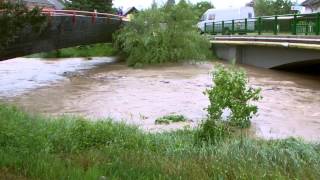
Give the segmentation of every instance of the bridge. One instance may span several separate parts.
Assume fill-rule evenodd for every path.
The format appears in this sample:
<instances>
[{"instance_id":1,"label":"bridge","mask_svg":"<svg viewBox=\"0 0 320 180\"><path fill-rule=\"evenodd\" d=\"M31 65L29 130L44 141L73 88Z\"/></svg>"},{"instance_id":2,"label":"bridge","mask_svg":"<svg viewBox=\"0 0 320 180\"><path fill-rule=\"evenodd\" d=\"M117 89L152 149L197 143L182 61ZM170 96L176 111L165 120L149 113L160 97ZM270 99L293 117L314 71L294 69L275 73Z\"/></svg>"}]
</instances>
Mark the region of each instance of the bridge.
<instances>
[{"instance_id":1,"label":"bridge","mask_svg":"<svg viewBox=\"0 0 320 180\"><path fill-rule=\"evenodd\" d=\"M40 35L26 31L24 34L20 35L18 39L3 51L0 51L0 60L3 60L28 55L33 53L44 52L69 47L94 43L111 42L112 40L112 34L120 28L123 23L127 22L127 19L121 16L110 14L84 11L64 10L58 10L54 11L42 11L43 14L47 15L47 25Z\"/></svg>"},{"instance_id":2,"label":"bridge","mask_svg":"<svg viewBox=\"0 0 320 180\"><path fill-rule=\"evenodd\" d=\"M220 59L231 60L235 59L238 63L242 63L265 68L276 68L288 66L295 66L320 64L320 13L315 14L300 14L260 17L248 19L238 19L227 21L214 22L205 24L205 32L213 46L216 54ZM128 21L123 17L110 14L82 11L62 10L56 11L43 11L48 17L48 26L40 35L32 34L24 34L16 42L0 53L0 60L8 59L26 55L80 45L112 41L112 34Z\"/></svg>"},{"instance_id":3,"label":"bridge","mask_svg":"<svg viewBox=\"0 0 320 180\"><path fill-rule=\"evenodd\" d=\"M266 68L279 68L291 66L291 67L303 65L307 66L320 65L320 13L314 14L293 14L277 16L269 16L246 19L238 19L227 21L214 22L205 24L205 32L209 38L216 54L219 58L227 60L236 60L236 62Z\"/></svg>"}]
</instances>

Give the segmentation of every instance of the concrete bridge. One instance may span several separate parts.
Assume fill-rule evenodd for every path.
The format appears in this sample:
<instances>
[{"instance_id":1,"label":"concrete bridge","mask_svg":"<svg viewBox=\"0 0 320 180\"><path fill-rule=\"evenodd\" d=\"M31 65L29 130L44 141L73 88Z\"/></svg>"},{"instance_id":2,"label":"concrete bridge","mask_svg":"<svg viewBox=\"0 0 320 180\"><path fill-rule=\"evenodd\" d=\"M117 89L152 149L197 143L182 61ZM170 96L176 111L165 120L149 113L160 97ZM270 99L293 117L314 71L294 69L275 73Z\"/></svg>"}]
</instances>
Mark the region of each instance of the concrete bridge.
<instances>
[{"instance_id":1,"label":"concrete bridge","mask_svg":"<svg viewBox=\"0 0 320 180\"><path fill-rule=\"evenodd\" d=\"M218 57L229 60L236 59L237 62L265 68L280 68L286 66L295 66L320 64L320 13L313 14L296 14L280 15L261 17L232 20L217 22L212 22L205 25L205 32L212 35L209 37Z\"/></svg>"},{"instance_id":2,"label":"concrete bridge","mask_svg":"<svg viewBox=\"0 0 320 180\"><path fill-rule=\"evenodd\" d=\"M320 65L320 40L318 36L249 36L212 36L210 41L213 45L216 55L220 58L226 60L231 60L235 59L236 62L265 68L281 68L299 66L305 66Z\"/></svg>"},{"instance_id":3,"label":"concrete bridge","mask_svg":"<svg viewBox=\"0 0 320 180\"><path fill-rule=\"evenodd\" d=\"M112 41L112 34L122 26L127 20L123 17L110 14L81 11L63 10L56 11L50 11L42 12L48 15L48 24L44 31L42 31L40 35L32 33L26 33L21 35L17 40L4 50L0 52L0 60L3 60L27 55L40 52L44 52L73 46Z\"/></svg>"}]
</instances>

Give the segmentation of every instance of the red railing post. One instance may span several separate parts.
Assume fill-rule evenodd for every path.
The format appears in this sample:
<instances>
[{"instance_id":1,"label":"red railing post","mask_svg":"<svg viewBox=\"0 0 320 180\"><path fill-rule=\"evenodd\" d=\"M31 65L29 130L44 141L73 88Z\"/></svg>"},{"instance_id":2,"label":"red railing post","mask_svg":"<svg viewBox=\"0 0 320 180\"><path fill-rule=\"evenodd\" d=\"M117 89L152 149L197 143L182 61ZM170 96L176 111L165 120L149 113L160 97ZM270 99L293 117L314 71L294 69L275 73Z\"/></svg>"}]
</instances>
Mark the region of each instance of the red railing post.
<instances>
[{"instance_id":1,"label":"red railing post","mask_svg":"<svg viewBox=\"0 0 320 180\"><path fill-rule=\"evenodd\" d=\"M73 27L76 23L76 14L77 13L73 12L72 21Z\"/></svg>"},{"instance_id":2,"label":"red railing post","mask_svg":"<svg viewBox=\"0 0 320 180\"><path fill-rule=\"evenodd\" d=\"M52 20L52 13L51 9L48 13L48 25L51 26Z\"/></svg>"},{"instance_id":3,"label":"red railing post","mask_svg":"<svg viewBox=\"0 0 320 180\"><path fill-rule=\"evenodd\" d=\"M96 12L93 12L92 15L92 23L94 24L96 21L96 16L97 16Z\"/></svg>"}]
</instances>

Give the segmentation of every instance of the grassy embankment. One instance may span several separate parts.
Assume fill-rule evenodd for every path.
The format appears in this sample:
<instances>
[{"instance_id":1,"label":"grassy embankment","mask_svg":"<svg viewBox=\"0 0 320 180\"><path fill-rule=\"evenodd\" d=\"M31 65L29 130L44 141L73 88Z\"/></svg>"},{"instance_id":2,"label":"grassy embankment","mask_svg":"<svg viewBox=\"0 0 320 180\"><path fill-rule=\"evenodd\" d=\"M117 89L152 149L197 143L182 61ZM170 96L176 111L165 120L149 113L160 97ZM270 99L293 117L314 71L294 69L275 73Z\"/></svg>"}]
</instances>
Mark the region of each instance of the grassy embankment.
<instances>
[{"instance_id":1,"label":"grassy embankment","mask_svg":"<svg viewBox=\"0 0 320 180\"><path fill-rule=\"evenodd\" d=\"M62 117L57 119L50 119L39 116L30 115L10 106L0 105L0 179L123 179L238 179L320 179L320 146L292 139L272 141L249 139L245 139L243 143L237 138L229 138L215 145L199 145L194 138L195 131L187 130L177 132L158 134L150 134L144 133L137 129L123 124L113 123L109 120L97 122L91 122L85 119L79 118Z\"/></svg>"},{"instance_id":2,"label":"grassy embankment","mask_svg":"<svg viewBox=\"0 0 320 180\"><path fill-rule=\"evenodd\" d=\"M74 47L66 48L54 51L43 53L39 53L27 56L27 57L32 58L62 58L81 57L95 57L112 56L116 54L116 51L111 43L99 43L101 44L86 45Z\"/></svg>"}]
</instances>

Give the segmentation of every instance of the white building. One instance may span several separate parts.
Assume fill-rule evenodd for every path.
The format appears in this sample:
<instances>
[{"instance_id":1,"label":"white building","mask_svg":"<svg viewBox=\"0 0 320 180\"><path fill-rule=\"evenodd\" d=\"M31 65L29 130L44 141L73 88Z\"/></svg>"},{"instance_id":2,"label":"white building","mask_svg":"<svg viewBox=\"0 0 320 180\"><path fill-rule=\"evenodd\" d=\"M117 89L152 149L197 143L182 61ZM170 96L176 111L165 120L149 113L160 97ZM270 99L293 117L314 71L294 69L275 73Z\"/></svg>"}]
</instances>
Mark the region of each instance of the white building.
<instances>
[{"instance_id":1,"label":"white building","mask_svg":"<svg viewBox=\"0 0 320 180\"><path fill-rule=\"evenodd\" d=\"M306 0L301 4L304 8L303 13L313 13L320 12L320 0Z\"/></svg>"}]
</instances>

